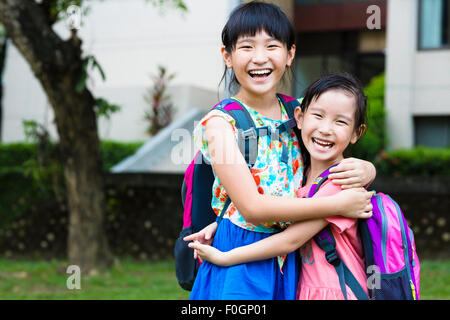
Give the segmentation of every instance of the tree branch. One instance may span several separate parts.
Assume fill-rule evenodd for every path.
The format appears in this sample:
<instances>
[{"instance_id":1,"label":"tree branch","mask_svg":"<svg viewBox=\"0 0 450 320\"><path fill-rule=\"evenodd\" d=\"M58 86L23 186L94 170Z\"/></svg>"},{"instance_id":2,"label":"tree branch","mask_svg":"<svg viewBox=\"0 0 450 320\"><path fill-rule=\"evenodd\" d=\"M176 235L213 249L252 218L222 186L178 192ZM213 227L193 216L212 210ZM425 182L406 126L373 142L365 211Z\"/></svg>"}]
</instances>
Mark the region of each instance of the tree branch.
<instances>
[{"instance_id":1,"label":"tree branch","mask_svg":"<svg viewBox=\"0 0 450 320\"><path fill-rule=\"evenodd\" d=\"M80 46L75 46L72 42L64 41L54 32L42 5L30 0L0 0L0 20L3 24L9 37L29 63L33 71L38 78L47 73L57 74L67 72L67 66L72 64L70 62L80 58L81 54L81 50ZM47 0L43 2L49 3Z\"/></svg>"},{"instance_id":2,"label":"tree branch","mask_svg":"<svg viewBox=\"0 0 450 320\"><path fill-rule=\"evenodd\" d=\"M50 26L54 24L57 20L58 16L57 12L52 12L52 8L55 8L57 1L58 0L42 0L41 6L43 9L47 18L48 22Z\"/></svg>"}]
</instances>

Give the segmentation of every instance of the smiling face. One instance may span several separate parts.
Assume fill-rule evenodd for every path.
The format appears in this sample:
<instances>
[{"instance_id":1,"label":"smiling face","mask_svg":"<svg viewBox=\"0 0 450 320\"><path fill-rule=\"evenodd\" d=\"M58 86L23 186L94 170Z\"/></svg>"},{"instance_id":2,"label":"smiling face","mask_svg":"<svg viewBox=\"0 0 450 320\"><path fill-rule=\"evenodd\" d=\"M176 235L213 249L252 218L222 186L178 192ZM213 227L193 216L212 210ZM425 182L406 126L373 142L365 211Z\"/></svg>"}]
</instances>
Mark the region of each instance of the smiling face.
<instances>
[{"instance_id":1,"label":"smiling face","mask_svg":"<svg viewBox=\"0 0 450 320\"><path fill-rule=\"evenodd\" d=\"M318 99L313 99L304 113L298 107L295 112L298 128L301 129L302 139L311 157L311 162L318 161L330 166L343 160L343 152L351 142L354 145L365 130L365 124L359 128L355 128L356 97L343 90L337 89L331 89L321 94Z\"/></svg>"},{"instance_id":2,"label":"smiling face","mask_svg":"<svg viewBox=\"0 0 450 320\"><path fill-rule=\"evenodd\" d=\"M268 94L275 95L277 86L283 75L287 66L291 65L295 55L295 45L289 51L284 43L268 35L265 31L261 31L252 36L240 36L237 41L231 53L226 50L222 46L222 52L223 58L228 68L233 68L235 75L241 87L238 95L243 96L260 96Z\"/></svg>"}]
</instances>

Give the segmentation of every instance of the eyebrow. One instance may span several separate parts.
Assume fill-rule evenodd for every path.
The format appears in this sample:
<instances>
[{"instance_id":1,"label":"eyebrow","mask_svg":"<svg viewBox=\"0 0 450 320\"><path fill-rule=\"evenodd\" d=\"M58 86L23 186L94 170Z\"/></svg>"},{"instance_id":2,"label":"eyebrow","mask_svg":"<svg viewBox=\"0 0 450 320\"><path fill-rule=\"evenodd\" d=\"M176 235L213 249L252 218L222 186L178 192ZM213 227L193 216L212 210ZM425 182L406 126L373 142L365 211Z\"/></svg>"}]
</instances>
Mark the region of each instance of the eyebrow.
<instances>
[{"instance_id":1,"label":"eyebrow","mask_svg":"<svg viewBox=\"0 0 450 320\"><path fill-rule=\"evenodd\" d=\"M239 44L243 42L255 42L255 40L253 38L249 37L244 37L246 38L242 38L235 43L238 44ZM273 37L271 37L266 39L266 42L275 41L280 41Z\"/></svg>"}]
</instances>

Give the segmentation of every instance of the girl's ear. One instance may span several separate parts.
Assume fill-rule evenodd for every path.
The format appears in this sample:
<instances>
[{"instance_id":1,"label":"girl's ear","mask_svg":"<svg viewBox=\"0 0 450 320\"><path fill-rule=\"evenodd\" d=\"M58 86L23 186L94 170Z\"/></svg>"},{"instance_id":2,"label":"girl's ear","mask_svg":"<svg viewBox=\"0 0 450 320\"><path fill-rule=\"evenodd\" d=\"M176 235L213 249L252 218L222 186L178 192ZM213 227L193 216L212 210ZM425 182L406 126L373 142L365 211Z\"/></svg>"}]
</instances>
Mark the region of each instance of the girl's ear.
<instances>
[{"instance_id":1,"label":"girl's ear","mask_svg":"<svg viewBox=\"0 0 450 320\"><path fill-rule=\"evenodd\" d=\"M288 51L288 57L287 61L286 66L289 67L291 66L293 61L295 57L296 47L295 45L292 45L290 49Z\"/></svg>"},{"instance_id":2,"label":"girl's ear","mask_svg":"<svg viewBox=\"0 0 450 320\"><path fill-rule=\"evenodd\" d=\"M294 116L296 120L297 126L297 127L300 131L302 129L303 121L303 113L300 107L296 107L294 111Z\"/></svg>"},{"instance_id":3,"label":"girl's ear","mask_svg":"<svg viewBox=\"0 0 450 320\"><path fill-rule=\"evenodd\" d=\"M224 61L228 69L232 68L231 54L225 49L225 46L222 46L221 49L222 56Z\"/></svg>"},{"instance_id":4,"label":"girl's ear","mask_svg":"<svg viewBox=\"0 0 450 320\"><path fill-rule=\"evenodd\" d=\"M366 130L366 128L367 128L365 124L361 124L360 127L353 131L352 137L350 141L351 144L354 144L359 140Z\"/></svg>"}]
</instances>

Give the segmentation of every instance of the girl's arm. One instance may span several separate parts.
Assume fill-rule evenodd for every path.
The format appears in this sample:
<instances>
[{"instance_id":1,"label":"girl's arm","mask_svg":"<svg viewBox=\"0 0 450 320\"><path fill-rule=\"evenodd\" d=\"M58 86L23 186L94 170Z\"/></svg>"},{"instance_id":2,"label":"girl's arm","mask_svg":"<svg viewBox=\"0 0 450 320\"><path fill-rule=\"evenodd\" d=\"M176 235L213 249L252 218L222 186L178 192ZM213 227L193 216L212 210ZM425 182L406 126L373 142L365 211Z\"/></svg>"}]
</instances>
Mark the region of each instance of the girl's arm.
<instances>
[{"instance_id":1,"label":"girl's arm","mask_svg":"<svg viewBox=\"0 0 450 320\"><path fill-rule=\"evenodd\" d=\"M238 247L226 252L220 251L214 247L196 242L189 243L189 247L193 248L199 257L204 260L207 260L217 265L224 266L229 266L254 261L267 259L281 255L287 254L294 251L300 247L326 226L329 223L324 219L315 219L295 223L291 225L285 230L249 245Z\"/></svg>"},{"instance_id":2,"label":"girl's arm","mask_svg":"<svg viewBox=\"0 0 450 320\"><path fill-rule=\"evenodd\" d=\"M341 185L343 189L355 188L359 187L363 187L367 188L374 180L376 176L376 170L374 165L370 162L354 158L346 158L337 166L330 169L330 172L336 172L329 175L329 179L331 179L334 184Z\"/></svg>"},{"instance_id":3,"label":"girl's arm","mask_svg":"<svg viewBox=\"0 0 450 320\"><path fill-rule=\"evenodd\" d=\"M259 194L255 182L239 149L231 126L227 121L219 117L214 117L207 121L205 133L213 167L222 184L235 205L246 221L256 224L261 222L278 221L297 221L328 217L332 215L340 215L351 218L367 218L371 216L372 206L370 202L371 194L362 188L355 188L343 191L336 195L319 199L304 199L281 197Z\"/></svg>"}]
</instances>

